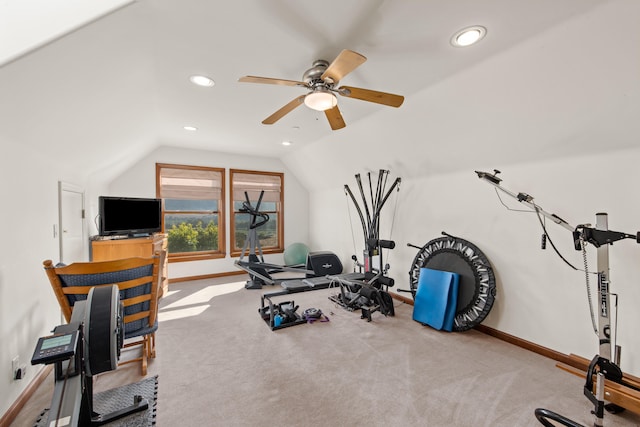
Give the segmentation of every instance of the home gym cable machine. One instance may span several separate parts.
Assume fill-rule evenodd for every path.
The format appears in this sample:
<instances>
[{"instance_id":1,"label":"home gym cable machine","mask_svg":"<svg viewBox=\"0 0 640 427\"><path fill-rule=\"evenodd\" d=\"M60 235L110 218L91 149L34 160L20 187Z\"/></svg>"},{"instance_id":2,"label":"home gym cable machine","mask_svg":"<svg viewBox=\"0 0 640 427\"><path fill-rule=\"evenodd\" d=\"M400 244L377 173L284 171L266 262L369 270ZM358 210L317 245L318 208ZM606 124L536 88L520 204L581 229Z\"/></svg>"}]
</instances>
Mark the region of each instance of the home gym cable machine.
<instances>
[{"instance_id":1,"label":"home gym cable machine","mask_svg":"<svg viewBox=\"0 0 640 427\"><path fill-rule=\"evenodd\" d=\"M394 249L395 241L380 239L380 213L394 190L399 191L401 178L397 177L387 189L389 171L380 168L375 186L375 193L371 173L367 173L369 192L369 199L365 193L361 176L358 172L355 177L362 203L362 208L348 185L344 186L345 195L349 197L355 206L362 227L364 243L363 262L359 263L357 255L352 256L355 266L361 271L348 275L329 276L332 280L338 283L340 287L340 293L329 298L348 310L360 309L362 313L361 317L371 321L371 314L376 311L380 311L384 315L394 315L393 301L387 291L389 287L394 286L394 280L386 275L390 267L383 260L383 249Z\"/></svg>"},{"instance_id":2,"label":"home gym cable machine","mask_svg":"<svg viewBox=\"0 0 640 427\"><path fill-rule=\"evenodd\" d=\"M609 265L609 245L623 239L633 239L640 244L640 231L636 235L608 230L608 215L604 213L596 213L596 227L585 224L574 227L558 216L547 212L534 202L534 198L526 193L515 193L506 189L499 184L503 180L496 176L501 172L495 169L493 174L485 172L475 171L479 178L501 191L533 210L537 215L543 228L542 246L545 246L547 240L566 263L570 265L560 254L549 237L541 217L547 218L571 232L573 237L574 248L583 252L587 288L594 332L598 335L599 345L599 352L590 362L586 370L586 380L583 390L584 394L593 404L594 426L599 427L603 426L604 409L614 413L628 407L636 409L640 408L640 383L633 378L626 378L619 367L621 348L617 343L617 312L612 310L611 297L617 295L611 293ZM586 268L586 244L591 244L597 248L598 320L596 325L589 286L589 272ZM570 427L582 427L581 425L561 415L546 409L539 408L535 410L535 417L546 427L554 426L547 420L552 420ZM571 368L558 366L575 374L582 373ZM611 403L605 405L605 395Z\"/></svg>"},{"instance_id":3,"label":"home gym cable machine","mask_svg":"<svg viewBox=\"0 0 640 427\"><path fill-rule=\"evenodd\" d=\"M382 249L394 249L396 243L391 240L384 240L380 239L380 215L383 208L395 188L399 192L399 186L401 182L401 178L397 177L387 191L386 188L389 171L381 169L378 174L375 195L373 191L373 185L370 172L367 173L371 206L369 210L369 204L365 195L360 174L356 174L355 177L361 198L364 211L364 216L360 206L356 198L348 185L344 186L345 194L349 196L355 206L362 226L365 249L363 253L363 264L358 263L356 254L351 257L359 267L363 268L365 273L374 273L380 277L384 276L388 272L389 264L383 264Z\"/></svg>"}]
</instances>

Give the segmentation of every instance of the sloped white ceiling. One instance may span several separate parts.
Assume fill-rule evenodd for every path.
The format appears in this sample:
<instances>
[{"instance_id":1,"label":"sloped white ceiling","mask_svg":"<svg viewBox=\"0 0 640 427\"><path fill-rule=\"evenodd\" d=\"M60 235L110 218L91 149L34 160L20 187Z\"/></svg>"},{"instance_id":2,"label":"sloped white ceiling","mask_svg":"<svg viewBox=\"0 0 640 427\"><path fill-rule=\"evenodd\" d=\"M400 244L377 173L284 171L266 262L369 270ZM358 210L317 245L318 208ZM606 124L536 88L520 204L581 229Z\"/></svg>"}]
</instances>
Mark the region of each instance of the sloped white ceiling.
<instances>
[{"instance_id":1,"label":"sloped white ceiling","mask_svg":"<svg viewBox=\"0 0 640 427\"><path fill-rule=\"evenodd\" d=\"M635 23L640 15L640 3L624 2L608 2L595 9L538 33L516 45L483 60L409 97L402 111L378 112L369 120L359 122L345 132L345 140L329 137L286 156L288 166L301 175L308 188L322 189L324 179L348 183L356 173L366 170L389 169L406 178L437 175L467 170L472 180L474 169L488 170L508 164L523 163L558 157L579 157L640 146L640 50L640 29ZM603 165L603 170L584 173L606 173L606 169L615 165Z\"/></svg>"},{"instance_id":2,"label":"sloped white ceiling","mask_svg":"<svg viewBox=\"0 0 640 427\"><path fill-rule=\"evenodd\" d=\"M532 2L501 0L443 2L435 0L328 0L322 3L296 0L249 0L223 3L204 0L139 0L72 31L0 67L0 137L34 148L89 174L132 161L160 145L280 157L313 185L316 168L343 166L349 173L363 166L404 168L404 174L416 175L495 161L523 161L532 156L564 155L575 152L611 149L638 143L633 111L638 111L638 28L633 21L640 13L636 0L543 0ZM369 60L343 80L342 84L401 94L407 98L399 109L341 97L338 101L348 127L332 132L323 115L301 106L270 127L259 122L303 92L301 88L237 83L239 76L252 75L298 80L316 58L331 60L345 47L366 55ZM478 45L464 49L451 47L448 40L458 29L476 24L487 26L487 37ZM217 81L215 87L203 89L188 82L191 74L205 74ZM192 134L181 129L186 124L200 129ZM293 141L291 148L280 146L283 139Z\"/></svg>"},{"instance_id":3,"label":"sloped white ceiling","mask_svg":"<svg viewBox=\"0 0 640 427\"><path fill-rule=\"evenodd\" d=\"M92 21L136 0L105 0L97 1L75 0L58 0L54 2L46 0L5 0L0 3L0 41L0 65L5 64L87 24Z\"/></svg>"}]
</instances>

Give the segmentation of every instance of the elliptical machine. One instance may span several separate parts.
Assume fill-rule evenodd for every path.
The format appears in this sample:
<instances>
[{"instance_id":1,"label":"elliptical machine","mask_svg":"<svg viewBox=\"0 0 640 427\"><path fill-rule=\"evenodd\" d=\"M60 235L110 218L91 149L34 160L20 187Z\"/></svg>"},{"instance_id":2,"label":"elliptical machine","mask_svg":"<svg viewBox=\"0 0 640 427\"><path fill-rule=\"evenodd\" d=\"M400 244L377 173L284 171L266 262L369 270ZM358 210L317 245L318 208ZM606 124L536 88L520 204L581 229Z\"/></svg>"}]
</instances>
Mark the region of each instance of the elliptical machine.
<instances>
[{"instance_id":1,"label":"elliptical machine","mask_svg":"<svg viewBox=\"0 0 640 427\"><path fill-rule=\"evenodd\" d=\"M263 285L267 284L271 285L275 284L275 280L270 274L281 272L296 272L303 273L308 277L315 277L314 271L305 268L284 266L275 264L265 263L262 248L257 233L259 228L269 221L269 215L260 211L260 208L265 191L261 191L256 205L252 206L248 193L245 191L245 200L240 211L249 214L251 218L249 225L249 231L239 258L234 264L239 268L245 271L249 274L250 278L245 285L245 289L261 289ZM248 261L244 258L248 254Z\"/></svg>"}]
</instances>

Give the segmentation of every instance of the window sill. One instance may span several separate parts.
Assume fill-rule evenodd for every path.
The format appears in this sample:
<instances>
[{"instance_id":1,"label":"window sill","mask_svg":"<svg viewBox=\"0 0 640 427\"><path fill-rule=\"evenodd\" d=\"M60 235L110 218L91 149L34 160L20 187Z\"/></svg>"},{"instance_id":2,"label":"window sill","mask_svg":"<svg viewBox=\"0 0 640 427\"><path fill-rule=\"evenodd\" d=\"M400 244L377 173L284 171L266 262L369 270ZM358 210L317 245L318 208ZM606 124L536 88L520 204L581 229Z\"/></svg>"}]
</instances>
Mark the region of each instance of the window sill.
<instances>
[{"instance_id":1,"label":"window sill","mask_svg":"<svg viewBox=\"0 0 640 427\"><path fill-rule=\"evenodd\" d=\"M284 248L272 248L264 249L263 247L262 252L264 254L284 253ZM235 250L237 251L232 251L230 254L231 257L240 257L240 256L242 252L241 250ZM249 254L244 254L247 255Z\"/></svg>"},{"instance_id":2,"label":"window sill","mask_svg":"<svg viewBox=\"0 0 640 427\"><path fill-rule=\"evenodd\" d=\"M226 253L209 253L205 254L174 254L176 255L169 254L168 259L169 263L179 262L198 261L216 259L221 259L226 257Z\"/></svg>"}]
</instances>

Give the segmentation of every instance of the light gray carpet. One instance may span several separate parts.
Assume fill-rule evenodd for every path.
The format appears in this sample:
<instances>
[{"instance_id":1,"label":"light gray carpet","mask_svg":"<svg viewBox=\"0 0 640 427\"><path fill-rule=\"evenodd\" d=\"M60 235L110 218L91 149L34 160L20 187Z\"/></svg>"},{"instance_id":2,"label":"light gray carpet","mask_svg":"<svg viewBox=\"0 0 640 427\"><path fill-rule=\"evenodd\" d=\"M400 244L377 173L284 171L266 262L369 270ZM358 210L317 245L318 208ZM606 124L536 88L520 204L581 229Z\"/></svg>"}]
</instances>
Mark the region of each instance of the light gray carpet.
<instances>
[{"instance_id":1,"label":"light gray carpet","mask_svg":"<svg viewBox=\"0 0 640 427\"><path fill-rule=\"evenodd\" d=\"M359 313L345 311L327 299L336 289L319 290L274 298L274 303L293 299L302 312L306 308L319 308L330 317L330 322L307 324L271 331L259 315L260 294L279 289L246 290L239 285L218 285L202 281L171 285L172 294L162 299L161 322L158 334L158 358L153 362L163 379L158 416L158 425L261 426L267 425L298 426L541 426L534 418L534 409L541 407L556 411L585 425L592 425L591 405L582 393L583 380L556 368L554 361L473 330L459 333L439 332L411 320L412 306L395 301L396 317L386 317L375 312L371 323L361 320ZM640 416L626 412L605 417L605 426L640 426Z\"/></svg>"},{"instance_id":2,"label":"light gray carpet","mask_svg":"<svg viewBox=\"0 0 640 427\"><path fill-rule=\"evenodd\" d=\"M327 426L513 427L542 426L535 420L534 409L541 407L558 412L587 426L592 426L591 405L582 393L584 380L556 368L554 361L473 330L459 333L439 332L411 320L412 306L395 301L396 317L385 317L375 312L371 323L362 320L358 313L345 311L327 299L336 289L320 290L274 298L274 302L292 299L303 309L319 308L330 317L330 322L307 324L271 331L259 315L260 294L278 289L245 290L243 276L169 284L171 293L161 300L160 326L157 335L157 358L149 363L149 376L158 375L162 380L158 391L157 426L285 426L308 427ZM50 403L53 380L50 375L10 427L31 427L38 413ZM96 392L141 380L139 365L130 364L98 376ZM627 411L619 415L605 414L605 427L640 426L640 416Z\"/></svg>"},{"instance_id":3,"label":"light gray carpet","mask_svg":"<svg viewBox=\"0 0 640 427\"><path fill-rule=\"evenodd\" d=\"M98 393L94 394L94 411L101 414L107 414L132 405L134 396L139 395L146 399L150 403L147 410L132 414L104 425L112 427L148 427L156 425L156 414L158 387L158 377L154 376L134 383L125 385ZM40 414L33 427L46 427L48 418L48 409L46 409Z\"/></svg>"}]
</instances>

